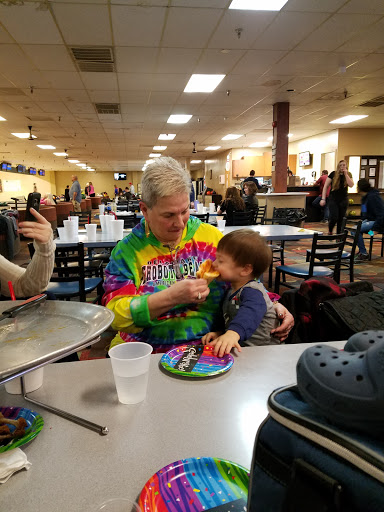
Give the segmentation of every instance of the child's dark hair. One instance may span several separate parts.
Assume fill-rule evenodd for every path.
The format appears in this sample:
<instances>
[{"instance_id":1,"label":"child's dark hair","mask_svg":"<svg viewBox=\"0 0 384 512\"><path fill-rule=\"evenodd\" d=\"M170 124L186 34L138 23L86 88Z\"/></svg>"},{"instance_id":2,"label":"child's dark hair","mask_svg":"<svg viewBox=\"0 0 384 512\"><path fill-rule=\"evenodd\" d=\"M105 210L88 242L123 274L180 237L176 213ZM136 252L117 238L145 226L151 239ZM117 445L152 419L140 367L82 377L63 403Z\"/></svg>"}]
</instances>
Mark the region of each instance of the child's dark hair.
<instances>
[{"instance_id":1,"label":"child's dark hair","mask_svg":"<svg viewBox=\"0 0 384 512\"><path fill-rule=\"evenodd\" d=\"M216 250L230 256L238 266L244 266L251 263L253 269L252 274L254 278L258 278L269 266L272 260L272 252L270 248L266 243L265 239L258 233L250 229L240 229L231 232L223 237L219 242Z\"/></svg>"}]
</instances>

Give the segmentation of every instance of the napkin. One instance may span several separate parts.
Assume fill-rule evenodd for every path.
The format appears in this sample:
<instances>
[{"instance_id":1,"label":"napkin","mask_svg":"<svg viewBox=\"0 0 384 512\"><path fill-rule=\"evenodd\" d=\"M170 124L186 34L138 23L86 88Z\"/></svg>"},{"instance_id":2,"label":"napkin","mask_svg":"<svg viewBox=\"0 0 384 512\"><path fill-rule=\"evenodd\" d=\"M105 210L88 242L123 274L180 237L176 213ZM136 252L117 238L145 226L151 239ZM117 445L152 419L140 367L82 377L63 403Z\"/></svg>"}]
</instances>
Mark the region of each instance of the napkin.
<instances>
[{"instance_id":1,"label":"napkin","mask_svg":"<svg viewBox=\"0 0 384 512\"><path fill-rule=\"evenodd\" d=\"M14 473L24 468L27 470L31 467L32 463L28 462L27 457L23 451L19 447L14 449L0 454L0 483L5 483L12 475Z\"/></svg>"}]
</instances>

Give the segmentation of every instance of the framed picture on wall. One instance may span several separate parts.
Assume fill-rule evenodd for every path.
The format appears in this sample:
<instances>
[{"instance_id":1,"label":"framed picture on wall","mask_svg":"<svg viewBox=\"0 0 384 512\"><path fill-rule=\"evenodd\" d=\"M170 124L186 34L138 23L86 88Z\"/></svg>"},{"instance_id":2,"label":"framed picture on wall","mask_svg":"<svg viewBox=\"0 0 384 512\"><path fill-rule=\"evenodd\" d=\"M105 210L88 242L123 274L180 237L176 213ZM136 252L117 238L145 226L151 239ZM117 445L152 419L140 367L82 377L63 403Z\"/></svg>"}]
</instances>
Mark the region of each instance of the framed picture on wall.
<instances>
[{"instance_id":1,"label":"framed picture on wall","mask_svg":"<svg viewBox=\"0 0 384 512\"><path fill-rule=\"evenodd\" d=\"M372 178L370 180L369 178L369 183L371 187L375 187L375 180L376 179Z\"/></svg>"},{"instance_id":2,"label":"framed picture on wall","mask_svg":"<svg viewBox=\"0 0 384 512\"><path fill-rule=\"evenodd\" d=\"M367 164L372 165L377 165L377 159L369 159L369 163Z\"/></svg>"},{"instance_id":3,"label":"framed picture on wall","mask_svg":"<svg viewBox=\"0 0 384 512\"><path fill-rule=\"evenodd\" d=\"M362 167L363 165L367 165L368 164L367 159L361 159L361 163Z\"/></svg>"},{"instance_id":4,"label":"framed picture on wall","mask_svg":"<svg viewBox=\"0 0 384 512\"><path fill-rule=\"evenodd\" d=\"M376 173L376 168L369 168L369 177L375 177Z\"/></svg>"},{"instance_id":5,"label":"framed picture on wall","mask_svg":"<svg viewBox=\"0 0 384 512\"><path fill-rule=\"evenodd\" d=\"M365 178L365 169L361 169L360 172L360 179Z\"/></svg>"}]
</instances>

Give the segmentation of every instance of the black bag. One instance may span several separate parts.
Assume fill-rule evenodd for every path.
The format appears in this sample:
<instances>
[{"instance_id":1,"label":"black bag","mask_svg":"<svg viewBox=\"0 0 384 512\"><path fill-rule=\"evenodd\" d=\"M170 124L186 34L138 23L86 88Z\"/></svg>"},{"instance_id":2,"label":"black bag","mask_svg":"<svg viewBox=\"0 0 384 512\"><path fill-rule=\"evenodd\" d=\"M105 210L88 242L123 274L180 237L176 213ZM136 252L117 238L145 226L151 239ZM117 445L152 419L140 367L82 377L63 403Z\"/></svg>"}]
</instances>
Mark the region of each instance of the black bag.
<instances>
[{"instance_id":1,"label":"black bag","mask_svg":"<svg viewBox=\"0 0 384 512\"><path fill-rule=\"evenodd\" d=\"M333 341L348 339L353 334L367 330L377 330L384 329L384 293L379 291L372 291L374 292L362 293L356 296L346 297L329 300L320 303L319 307L322 319L332 334Z\"/></svg>"}]
</instances>

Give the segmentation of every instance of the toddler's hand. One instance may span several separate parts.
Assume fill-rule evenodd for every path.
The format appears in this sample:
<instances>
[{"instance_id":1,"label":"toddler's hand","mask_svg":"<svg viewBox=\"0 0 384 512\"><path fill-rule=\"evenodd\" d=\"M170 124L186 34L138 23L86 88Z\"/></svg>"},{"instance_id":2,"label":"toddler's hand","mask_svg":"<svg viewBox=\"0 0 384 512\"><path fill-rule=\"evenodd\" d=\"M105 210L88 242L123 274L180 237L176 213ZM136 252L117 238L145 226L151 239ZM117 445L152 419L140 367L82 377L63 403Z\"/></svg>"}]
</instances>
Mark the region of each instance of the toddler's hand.
<instances>
[{"instance_id":1,"label":"toddler's hand","mask_svg":"<svg viewBox=\"0 0 384 512\"><path fill-rule=\"evenodd\" d=\"M242 351L241 347L238 342L241 337L234 331L228 330L226 333L218 337L209 344L215 347L214 351L214 355L217 355L218 357L222 357L226 354L230 353L231 349L235 347L240 352Z\"/></svg>"},{"instance_id":2,"label":"toddler's hand","mask_svg":"<svg viewBox=\"0 0 384 512\"><path fill-rule=\"evenodd\" d=\"M201 340L203 345L205 345L214 340L218 338L222 333L220 332L210 332L203 336Z\"/></svg>"}]
</instances>

